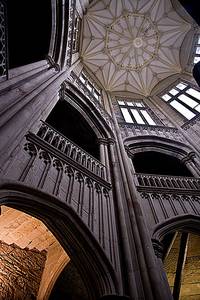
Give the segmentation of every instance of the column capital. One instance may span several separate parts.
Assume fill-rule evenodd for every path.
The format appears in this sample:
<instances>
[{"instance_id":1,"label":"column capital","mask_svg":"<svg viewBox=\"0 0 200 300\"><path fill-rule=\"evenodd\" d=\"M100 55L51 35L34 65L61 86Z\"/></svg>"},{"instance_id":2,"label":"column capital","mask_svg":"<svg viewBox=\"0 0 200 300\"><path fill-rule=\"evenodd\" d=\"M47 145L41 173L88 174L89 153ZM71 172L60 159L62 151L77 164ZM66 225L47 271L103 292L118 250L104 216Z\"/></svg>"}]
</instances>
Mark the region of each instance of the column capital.
<instances>
[{"instance_id":1,"label":"column capital","mask_svg":"<svg viewBox=\"0 0 200 300\"><path fill-rule=\"evenodd\" d=\"M107 138L103 138L102 137L98 138L98 144L100 144L107 145L109 142Z\"/></svg>"},{"instance_id":2,"label":"column capital","mask_svg":"<svg viewBox=\"0 0 200 300\"><path fill-rule=\"evenodd\" d=\"M162 259L163 257L164 248L163 244L159 241L155 239L152 239L152 243L154 250L154 252L157 257L158 258Z\"/></svg>"},{"instance_id":3,"label":"column capital","mask_svg":"<svg viewBox=\"0 0 200 300\"><path fill-rule=\"evenodd\" d=\"M190 163L188 162L192 162L196 155L195 152L191 151L193 152L189 152L186 156L181 159L181 161L185 164Z\"/></svg>"},{"instance_id":4,"label":"column capital","mask_svg":"<svg viewBox=\"0 0 200 300\"><path fill-rule=\"evenodd\" d=\"M49 55L48 56L47 54L46 59L48 62L51 68L55 68L55 70L59 72L61 69L59 64L55 62L53 58Z\"/></svg>"}]
</instances>

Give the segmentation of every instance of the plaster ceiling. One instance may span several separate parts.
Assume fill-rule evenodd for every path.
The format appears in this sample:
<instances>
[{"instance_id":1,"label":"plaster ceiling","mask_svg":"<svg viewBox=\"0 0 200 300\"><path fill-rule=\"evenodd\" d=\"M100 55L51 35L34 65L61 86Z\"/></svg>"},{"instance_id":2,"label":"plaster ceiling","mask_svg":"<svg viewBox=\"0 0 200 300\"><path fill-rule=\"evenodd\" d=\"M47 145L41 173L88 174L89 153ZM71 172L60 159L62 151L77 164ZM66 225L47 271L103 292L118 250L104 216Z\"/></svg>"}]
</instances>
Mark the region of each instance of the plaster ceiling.
<instances>
[{"instance_id":1,"label":"plaster ceiling","mask_svg":"<svg viewBox=\"0 0 200 300\"><path fill-rule=\"evenodd\" d=\"M192 26L181 18L172 7L170 0L99 0L93 2L89 7L83 19L82 45L80 55L83 63L91 72L95 74L105 89L112 92L119 91L128 91L144 95L149 95L154 86L161 80L173 74L180 73L181 69L179 58L180 50L183 40L186 34Z\"/></svg>"}]
</instances>

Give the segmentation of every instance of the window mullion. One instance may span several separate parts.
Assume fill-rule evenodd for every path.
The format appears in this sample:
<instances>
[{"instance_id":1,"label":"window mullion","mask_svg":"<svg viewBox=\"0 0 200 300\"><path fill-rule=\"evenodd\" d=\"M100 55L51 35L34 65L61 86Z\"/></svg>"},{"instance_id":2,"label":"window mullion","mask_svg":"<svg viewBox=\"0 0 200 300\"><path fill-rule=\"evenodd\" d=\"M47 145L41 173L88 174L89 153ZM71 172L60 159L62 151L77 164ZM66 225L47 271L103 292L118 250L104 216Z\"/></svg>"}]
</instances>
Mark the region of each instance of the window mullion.
<instances>
[{"instance_id":1,"label":"window mullion","mask_svg":"<svg viewBox=\"0 0 200 300\"><path fill-rule=\"evenodd\" d=\"M191 107L186 104L186 103L181 101L180 99L176 98L175 99L175 100L184 106L189 110L196 114L198 112Z\"/></svg>"},{"instance_id":2,"label":"window mullion","mask_svg":"<svg viewBox=\"0 0 200 300\"><path fill-rule=\"evenodd\" d=\"M139 109L138 111L141 117L145 124L149 125L149 124L141 112L143 110L143 111L147 111L146 107L145 110L143 107L143 109Z\"/></svg>"}]
</instances>

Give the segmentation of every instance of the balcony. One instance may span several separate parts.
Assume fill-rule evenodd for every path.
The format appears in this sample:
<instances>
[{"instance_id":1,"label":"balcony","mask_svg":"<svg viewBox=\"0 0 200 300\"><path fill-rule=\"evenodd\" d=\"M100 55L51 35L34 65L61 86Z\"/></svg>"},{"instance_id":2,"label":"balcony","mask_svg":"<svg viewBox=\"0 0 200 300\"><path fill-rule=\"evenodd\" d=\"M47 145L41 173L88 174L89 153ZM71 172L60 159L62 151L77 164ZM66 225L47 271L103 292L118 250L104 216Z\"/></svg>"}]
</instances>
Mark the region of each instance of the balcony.
<instances>
[{"instance_id":1,"label":"balcony","mask_svg":"<svg viewBox=\"0 0 200 300\"><path fill-rule=\"evenodd\" d=\"M123 139L133 136L145 136L152 135L166 138L182 142L185 142L184 138L181 133L179 133L178 129L173 127L163 126L144 125L134 124L128 124L125 122L121 122L119 123L119 127L120 127Z\"/></svg>"},{"instance_id":2,"label":"balcony","mask_svg":"<svg viewBox=\"0 0 200 300\"><path fill-rule=\"evenodd\" d=\"M141 204L150 230L152 230L156 224L161 223L166 220L172 218L176 216L187 215L200 215L200 179L192 177L170 176L161 175L145 174L141 174L137 173L135 176L135 181L137 189L140 194L141 198Z\"/></svg>"},{"instance_id":3,"label":"balcony","mask_svg":"<svg viewBox=\"0 0 200 300\"><path fill-rule=\"evenodd\" d=\"M74 211L88 228L102 247L114 265L115 263L115 223L113 202L111 185L106 179L106 168L102 163L66 137L44 122L42 122L37 134L30 132L27 133L22 144L16 155L7 167L6 171L5 178L21 182L30 187L54 196L54 201L66 206L67 210L69 206Z\"/></svg>"},{"instance_id":4,"label":"balcony","mask_svg":"<svg viewBox=\"0 0 200 300\"><path fill-rule=\"evenodd\" d=\"M200 179L192 177L171 176L159 175L145 174L141 173L137 173L135 176L136 184L139 191L141 191L146 190L144 191L150 190L150 191L154 190L156 191L161 190L164 192L168 191L176 192L174 191L189 192L195 192L199 193L200 191Z\"/></svg>"},{"instance_id":5,"label":"balcony","mask_svg":"<svg viewBox=\"0 0 200 300\"><path fill-rule=\"evenodd\" d=\"M80 168L80 167L86 171L87 172L91 172L95 177L99 177L104 180L106 175L106 167L99 161L80 147L73 142L57 131L52 127L46 123L42 121L41 120L42 124L37 134L38 137L42 140L45 145L51 146L52 149L56 149L64 159L66 159L72 163Z\"/></svg>"}]
</instances>

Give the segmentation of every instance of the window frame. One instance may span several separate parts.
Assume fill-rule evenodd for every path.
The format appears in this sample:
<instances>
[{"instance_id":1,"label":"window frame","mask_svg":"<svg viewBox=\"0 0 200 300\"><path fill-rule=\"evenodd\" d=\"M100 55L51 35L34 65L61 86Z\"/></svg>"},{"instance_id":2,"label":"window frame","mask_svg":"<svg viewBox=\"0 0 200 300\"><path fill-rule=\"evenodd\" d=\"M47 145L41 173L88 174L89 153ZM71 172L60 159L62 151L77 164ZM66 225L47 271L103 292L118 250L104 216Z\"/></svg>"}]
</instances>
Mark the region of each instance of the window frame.
<instances>
[{"instance_id":1,"label":"window frame","mask_svg":"<svg viewBox=\"0 0 200 300\"><path fill-rule=\"evenodd\" d=\"M80 16L77 11L75 11L74 24L73 30L72 43L72 52L73 54L78 52L79 51L80 43L80 38L81 24L82 20Z\"/></svg>"},{"instance_id":2,"label":"window frame","mask_svg":"<svg viewBox=\"0 0 200 300\"><path fill-rule=\"evenodd\" d=\"M117 98L117 103L124 121L126 124L130 124L140 126L151 126L156 127L154 126L159 126L163 125L159 119L154 113L146 104L143 99L123 98ZM133 122L127 122L122 112L122 108L126 108ZM134 109L139 113L140 117L144 123L145 124L138 123L134 115L131 110L132 110ZM149 124L149 123L142 113L142 111L145 111L149 116L155 124ZM120 104L119 102L123 100L124 104ZM136 105L136 103L142 105L141 107ZM128 103L133 103L133 105L128 105Z\"/></svg>"},{"instance_id":3,"label":"window frame","mask_svg":"<svg viewBox=\"0 0 200 300\"><path fill-rule=\"evenodd\" d=\"M89 76L85 71L86 70L82 70L79 76L79 78L82 83L87 89L89 93L93 95L94 98L98 101L100 101L101 97L101 90L96 84ZM83 81L82 79L83 77Z\"/></svg>"},{"instance_id":4,"label":"window frame","mask_svg":"<svg viewBox=\"0 0 200 300\"><path fill-rule=\"evenodd\" d=\"M184 79L180 78L171 84L158 95L160 99L168 105L169 105L171 109L172 109L177 113L179 114L184 121L189 122L199 116L200 112L194 108L193 108L186 103L182 101L178 98L179 96L184 95L188 97L197 103L196 108L199 104L200 106L200 100L191 95L185 92L191 88L197 91L198 92L200 92L200 90L198 87ZM186 108L195 115L190 119L189 119L175 108L175 107L171 105L171 102L175 100ZM182 83L186 85L186 87L181 90L182 89L177 88L178 83L179 84ZM175 89L179 92L175 95L170 94L170 91L174 89ZM167 101L162 98L162 97L166 95L169 95L171 98L168 100Z\"/></svg>"},{"instance_id":5,"label":"window frame","mask_svg":"<svg viewBox=\"0 0 200 300\"><path fill-rule=\"evenodd\" d=\"M190 62L192 65L193 67L197 62L195 64L194 60L196 57L200 59L200 53L198 54L196 53L197 49L197 47L200 47L200 32L199 32L195 34L193 39L192 48Z\"/></svg>"}]
</instances>

